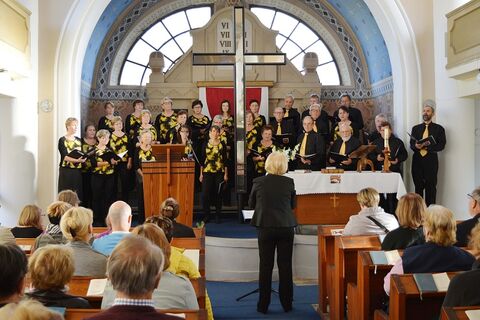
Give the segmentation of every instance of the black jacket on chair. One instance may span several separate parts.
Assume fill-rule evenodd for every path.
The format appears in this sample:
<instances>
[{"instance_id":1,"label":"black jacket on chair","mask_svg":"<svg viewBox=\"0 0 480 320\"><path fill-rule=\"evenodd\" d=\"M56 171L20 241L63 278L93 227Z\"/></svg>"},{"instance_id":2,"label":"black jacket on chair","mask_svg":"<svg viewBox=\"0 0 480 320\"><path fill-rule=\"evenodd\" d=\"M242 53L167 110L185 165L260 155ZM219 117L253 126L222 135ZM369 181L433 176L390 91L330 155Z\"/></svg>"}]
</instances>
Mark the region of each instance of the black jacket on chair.
<instances>
[{"instance_id":1,"label":"black jacket on chair","mask_svg":"<svg viewBox=\"0 0 480 320\"><path fill-rule=\"evenodd\" d=\"M266 174L268 175L259 177L253 180L253 185L249 200L249 206L255 210L254 214L251 221L251 224L258 227L293 227L297 225L296 219L292 210L296 205L296 193L293 179L281 175Z\"/></svg>"}]
</instances>

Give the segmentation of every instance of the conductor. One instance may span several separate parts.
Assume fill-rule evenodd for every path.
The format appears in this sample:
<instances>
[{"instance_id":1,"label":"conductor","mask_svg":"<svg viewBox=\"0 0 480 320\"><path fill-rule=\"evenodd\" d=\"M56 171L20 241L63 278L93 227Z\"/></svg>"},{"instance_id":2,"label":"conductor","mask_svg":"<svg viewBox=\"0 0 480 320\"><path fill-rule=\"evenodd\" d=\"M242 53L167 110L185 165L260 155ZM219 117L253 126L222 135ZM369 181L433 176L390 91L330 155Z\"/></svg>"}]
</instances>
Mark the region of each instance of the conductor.
<instances>
[{"instance_id":1,"label":"conductor","mask_svg":"<svg viewBox=\"0 0 480 320\"><path fill-rule=\"evenodd\" d=\"M255 209L251 224L257 227L260 264L259 277L259 299L257 305L257 312L267 313L270 302L272 270L273 270L275 249L277 249L277 262L279 273L279 292L281 304L285 312L291 311L293 298L292 257L294 234L294 228L297 224L293 211L296 203L295 187L293 179L283 176L288 167L288 160L282 152L273 152L267 157L265 167L267 175L254 179L249 201L249 206Z\"/></svg>"}]
</instances>

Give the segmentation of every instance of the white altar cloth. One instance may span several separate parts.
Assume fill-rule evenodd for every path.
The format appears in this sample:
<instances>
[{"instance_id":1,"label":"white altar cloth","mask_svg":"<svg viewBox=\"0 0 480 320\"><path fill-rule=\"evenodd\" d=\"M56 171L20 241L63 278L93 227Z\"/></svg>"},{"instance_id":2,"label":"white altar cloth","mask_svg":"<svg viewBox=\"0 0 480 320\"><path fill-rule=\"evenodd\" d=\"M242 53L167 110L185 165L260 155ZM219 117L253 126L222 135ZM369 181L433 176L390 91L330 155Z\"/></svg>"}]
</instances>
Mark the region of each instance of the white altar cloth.
<instances>
[{"instance_id":1,"label":"white altar cloth","mask_svg":"<svg viewBox=\"0 0 480 320\"><path fill-rule=\"evenodd\" d=\"M365 172L359 173L355 171L351 172L345 172L341 174L326 174L319 172L302 173L294 172L289 172L284 176L294 179L296 194L299 195L328 193L358 193L361 189L369 187L376 189L380 193L397 193L397 198L403 196L406 192L405 186L399 173ZM332 183L337 177L341 177L339 183Z\"/></svg>"}]
</instances>

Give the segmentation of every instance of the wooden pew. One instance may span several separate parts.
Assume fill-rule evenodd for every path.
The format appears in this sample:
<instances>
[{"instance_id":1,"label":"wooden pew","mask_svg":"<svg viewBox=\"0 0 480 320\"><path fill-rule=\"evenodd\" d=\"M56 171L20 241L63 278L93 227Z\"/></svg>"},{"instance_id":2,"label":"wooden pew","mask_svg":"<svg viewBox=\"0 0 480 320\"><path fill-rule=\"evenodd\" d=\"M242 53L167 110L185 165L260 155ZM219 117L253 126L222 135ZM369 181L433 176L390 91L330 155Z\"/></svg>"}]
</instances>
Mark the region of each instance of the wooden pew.
<instances>
[{"instance_id":1,"label":"wooden pew","mask_svg":"<svg viewBox=\"0 0 480 320\"><path fill-rule=\"evenodd\" d=\"M332 230L337 229L343 229L345 225L343 224L339 224L337 225L322 225L318 226L318 277L319 299L318 313L324 316L327 312L328 300L330 289L331 287L327 285L332 283L331 279L327 278L327 274L333 276L333 272L328 272L328 270L333 270L334 260L334 235L332 235Z\"/></svg>"},{"instance_id":2,"label":"wooden pew","mask_svg":"<svg viewBox=\"0 0 480 320\"><path fill-rule=\"evenodd\" d=\"M467 320L469 319L465 312L465 311L470 310L480 310L480 306L468 306L466 307L442 307L441 316L441 320Z\"/></svg>"},{"instance_id":3,"label":"wooden pew","mask_svg":"<svg viewBox=\"0 0 480 320\"><path fill-rule=\"evenodd\" d=\"M30 254L35 243L36 238L15 238L15 241L16 243L27 255Z\"/></svg>"},{"instance_id":4,"label":"wooden pew","mask_svg":"<svg viewBox=\"0 0 480 320\"><path fill-rule=\"evenodd\" d=\"M389 312L388 319L395 320L420 319L431 319L440 315L442 305L446 292L427 292L422 293L422 300L420 297L420 293L412 275L414 274L407 274L403 275L391 275ZM461 272L449 272L448 275L451 278Z\"/></svg>"},{"instance_id":5,"label":"wooden pew","mask_svg":"<svg viewBox=\"0 0 480 320\"><path fill-rule=\"evenodd\" d=\"M205 310L194 310L172 309L165 310L156 310L161 313L177 314L179 315L184 314L186 320L207 320L207 315ZM97 309L68 309L67 307L65 315L65 320L82 320L97 314L103 310Z\"/></svg>"},{"instance_id":6,"label":"wooden pew","mask_svg":"<svg viewBox=\"0 0 480 320\"><path fill-rule=\"evenodd\" d=\"M375 266L372 261L370 256L369 251L359 251L357 259L357 280L356 284L352 283L347 284L348 318L350 320L365 320L373 318L375 309L382 309L382 297L387 297L383 289L384 277L386 276L393 266L391 265L379 265ZM399 252L401 256L403 252Z\"/></svg>"},{"instance_id":7,"label":"wooden pew","mask_svg":"<svg viewBox=\"0 0 480 320\"><path fill-rule=\"evenodd\" d=\"M331 298L329 300L330 304L330 319L335 320L344 319L345 313L345 298L347 283L351 282L355 284L357 283L357 252L363 250L380 250L381 244L378 235L366 235L364 236L345 236L335 237L334 258L334 266L332 292Z\"/></svg>"},{"instance_id":8,"label":"wooden pew","mask_svg":"<svg viewBox=\"0 0 480 320\"><path fill-rule=\"evenodd\" d=\"M205 228L198 228L194 227L196 228L192 228L195 234L195 238L205 238ZM109 229L106 227L93 227L93 234L96 235L100 234L107 231ZM134 230L132 229L134 228L130 228L130 231Z\"/></svg>"},{"instance_id":9,"label":"wooden pew","mask_svg":"<svg viewBox=\"0 0 480 320\"><path fill-rule=\"evenodd\" d=\"M198 265L199 271L202 277L205 277L205 237L201 238L173 238L171 244L173 246L178 248L189 249L199 250L199 263Z\"/></svg>"}]
</instances>

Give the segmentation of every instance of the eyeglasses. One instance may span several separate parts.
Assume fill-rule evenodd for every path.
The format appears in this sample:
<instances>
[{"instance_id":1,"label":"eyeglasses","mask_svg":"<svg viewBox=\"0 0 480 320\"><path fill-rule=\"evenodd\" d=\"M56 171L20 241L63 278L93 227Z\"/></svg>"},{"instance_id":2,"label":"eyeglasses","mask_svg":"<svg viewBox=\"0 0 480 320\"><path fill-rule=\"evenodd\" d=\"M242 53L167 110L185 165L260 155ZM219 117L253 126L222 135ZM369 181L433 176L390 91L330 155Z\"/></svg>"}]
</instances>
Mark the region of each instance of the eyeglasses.
<instances>
[{"instance_id":1,"label":"eyeglasses","mask_svg":"<svg viewBox=\"0 0 480 320\"><path fill-rule=\"evenodd\" d=\"M467 192L467 196L472 199L474 199L472 195L468 193Z\"/></svg>"}]
</instances>

